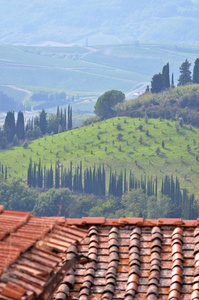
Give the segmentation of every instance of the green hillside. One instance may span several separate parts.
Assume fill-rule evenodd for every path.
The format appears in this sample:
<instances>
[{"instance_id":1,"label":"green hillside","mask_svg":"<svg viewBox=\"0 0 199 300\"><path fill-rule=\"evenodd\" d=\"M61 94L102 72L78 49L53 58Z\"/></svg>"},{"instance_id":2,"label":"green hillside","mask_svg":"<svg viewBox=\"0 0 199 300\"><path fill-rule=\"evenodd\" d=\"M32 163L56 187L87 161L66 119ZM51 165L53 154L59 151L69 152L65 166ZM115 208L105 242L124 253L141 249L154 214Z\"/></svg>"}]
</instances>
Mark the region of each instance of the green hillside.
<instances>
[{"instance_id":1,"label":"green hillside","mask_svg":"<svg viewBox=\"0 0 199 300\"><path fill-rule=\"evenodd\" d=\"M196 159L199 152L199 146L198 141L199 133L199 129L184 124L177 133L175 122L153 119L149 119L147 125L144 119L134 119L122 117L111 119L91 125L79 128L53 136L48 136L31 142L26 150L20 146L5 150L0 150L0 162L8 166L8 177L22 177L25 181L30 157L36 164L41 159L42 164L48 167L52 164L58 162L68 167L71 160L75 168L82 160L83 168L104 163L106 170L112 169L118 171L125 168L132 171L138 178L142 174L163 177L167 174L177 176L181 182L181 186L198 195L199 175L199 164ZM158 146L161 154L157 155ZM162 145L163 139L165 145L163 150Z\"/></svg>"}]
</instances>

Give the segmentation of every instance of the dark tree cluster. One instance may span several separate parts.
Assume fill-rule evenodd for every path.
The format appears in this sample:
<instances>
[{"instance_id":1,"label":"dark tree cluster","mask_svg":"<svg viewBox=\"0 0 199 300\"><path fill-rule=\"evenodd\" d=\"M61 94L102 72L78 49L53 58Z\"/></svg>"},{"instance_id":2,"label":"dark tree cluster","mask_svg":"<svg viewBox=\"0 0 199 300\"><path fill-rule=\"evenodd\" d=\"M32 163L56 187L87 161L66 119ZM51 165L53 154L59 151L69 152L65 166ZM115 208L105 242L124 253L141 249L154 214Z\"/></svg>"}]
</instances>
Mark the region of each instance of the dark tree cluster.
<instances>
[{"instance_id":1,"label":"dark tree cluster","mask_svg":"<svg viewBox=\"0 0 199 300\"><path fill-rule=\"evenodd\" d=\"M154 93L158 93L166 89L169 89L170 87L170 78L169 63L167 63L163 68L162 73L156 74L153 77L151 83L151 92Z\"/></svg>"},{"instance_id":2,"label":"dark tree cluster","mask_svg":"<svg viewBox=\"0 0 199 300\"><path fill-rule=\"evenodd\" d=\"M15 115L13 111L9 111L6 116L3 128L3 130L0 130L0 148L6 148L8 142L9 143L13 143L16 145L18 144L18 140L23 140L25 135L24 126L24 117L23 112L19 111L17 116L17 120L15 124Z\"/></svg>"},{"instance_id":3,"label":"dark tree cluster","mask_svg":"<svg viewBox=\"0 0 199 300\"><path fill-rule=\"evenodd\" d=\"M162 181L161 193L164 195L168 196L171 200L171 204L170 209L169 216L174 218L180 216L184 219L193 219L197 218L198 211L196 203L194 194L193 194L189 196L188 193L187 189L185 189L181 190L179 181L177 177L174 179L172 175L169 177L170 176L165 176L165 177Z\"/></svg>"},{"instance_id":4,"label":"dark tree cluster","mask_svg":"<svg viewBox=\"0 0 199 300\"><path fill-rule=\"evenodd\" d=\"M167 63L163 68L162 73L156 74L152 77L151 83L151 92L154 93L158 93L170 88L170 87L174 88L174 76L172 72L171 83L170 85L169 63ZM179 69L180 69L180 75L178 81L178 85L181 86L191 83L194 83L199 84L199 59L198 57L195 61L193 71L193 77L190 70L191 63L186 59L181 65ZM150 91L149 87L148 85L146 92Z\"/></svg>"},{"instance_id":5,"label":"dark tree cluster","mask_svg":"<svg viewBox=\"0 0 199 300\"><path fill-rule=\"evenodd\" d=\"M46 111L43 108L38 117L37 116L31 120L28 121L26 125L26 137L29 139L33 138L33 139L46 134L56 134L68 130L72 129L72 108L69 104L68 109L68 119L67 117L67 113L66 108L62 109L62 108L57 107L57 113L55 114L51 114L48 119Z\"/></svg>"},{"instance_id":6,"label":"dark tree cluster","mask_svg":"<svg viewBox=\"0 0 199 300\"><path fill-rule=\"evenodd\" d=\"M14 111L9 111L6 116L3 128L3 130L0 129L0 148L6 148L7 144L11 142L14 146L18 145L18 141L23 141L25 138L30 139L36 139L47 133L50 134L56 134L68 130L72 130L72 108L69 104L68 109L68 120L67 117L67 112L65 107L64 109L57 107L57 113L51 115L47 119L47 114L44 109L40 112L38 116L27 121L26 125L25 125L23 112L19 111L18 113L16 123L15 120L15 115Z\"/></svg>"}]
</instances>

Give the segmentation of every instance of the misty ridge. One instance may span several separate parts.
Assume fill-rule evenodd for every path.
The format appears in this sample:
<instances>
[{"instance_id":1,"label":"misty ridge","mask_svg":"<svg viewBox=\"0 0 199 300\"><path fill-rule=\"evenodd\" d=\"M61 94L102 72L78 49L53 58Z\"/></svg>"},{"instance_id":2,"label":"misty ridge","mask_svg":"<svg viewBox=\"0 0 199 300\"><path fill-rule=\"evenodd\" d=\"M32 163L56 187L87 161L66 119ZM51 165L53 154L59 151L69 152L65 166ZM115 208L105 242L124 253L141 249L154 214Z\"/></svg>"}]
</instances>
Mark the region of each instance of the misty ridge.
<instances>
[{"instance_id":1,"label":"misty ridge","mask_svg":"<svg viewBox=\"0 0 199 300\"><path fill-rule=\"evenodd\" d=\"M6 1L2 0L0 4L0 43L5 44L44 45L61 45L63 44L88 45L141 42L160 43L181 43L198 44L199 36L198 28L199 26L199 0L180 0L166 1L126 0L122 1L116 0L109 1L77 0L47 0L40 1L12 0Z\"/></svg>"}]
</instances>

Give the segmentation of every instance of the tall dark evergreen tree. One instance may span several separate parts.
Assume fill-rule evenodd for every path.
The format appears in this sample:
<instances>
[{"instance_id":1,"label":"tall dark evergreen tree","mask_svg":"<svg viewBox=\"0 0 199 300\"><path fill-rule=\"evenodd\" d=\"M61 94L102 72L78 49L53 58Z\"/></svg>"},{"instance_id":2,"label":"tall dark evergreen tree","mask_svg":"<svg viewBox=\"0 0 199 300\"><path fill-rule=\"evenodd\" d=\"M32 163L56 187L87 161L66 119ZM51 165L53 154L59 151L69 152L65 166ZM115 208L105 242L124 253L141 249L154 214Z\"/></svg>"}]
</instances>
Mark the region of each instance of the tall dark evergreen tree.
<instances>
[{"instance_id":1,"label":"tall dark evergreen tree","mask_svg":"<svg viewBox=\"0 0 199 300\"><path fill-rule=\"evenodd\" d=\"M189 70L191 65L187 59L186 59L184 63L183 62L181 66L180 67L180 76L178 80L179 83L178 84L179 86L184 85L185 85L192 82L191 77L191 71Z\"/></svg>"},{"instance_id":2,"label":"tall dark evergreen tree","mask_svg":"<svg viewBox=\"0 0 199 300\"><path fill-rule=\"evenodd\" d=\"M174 88L175 87L174 82L174 73L172 73L171 82L171 88Z\"/></svg>"},{"instance_id":3,"label":"tall dark evergreen tree","mask_svg":"<svg viewBox=\"0 0 199 300\"><path fill-rule=\"evenodd\" d=\"M6 138L8 142L12 142L15 134L15 120L14 113L13 111L9 111L6 116L4 126L4 133Z\"/></svg>"},{"instance_id":4,"label":"tall dark evergreen tree","mask_svg":"<svg viewBox=\"0 0 199 300\"><path fill-rule=\"evenodd\" d=\"M19 140L23 140L25 136L24 120L24 116L23 112L19 111L18 113L16 125L16 134Z\"/></svg>"},{"instance_id":5,"label":"tall dark evergreen tree","mask_svg":"<svg viewBox=\"0 0 199 300\"><path fill-rule=\"evenodd\" d=\"M56 164L55 167L55 188L59 188L60 186L60 176L59 165Z\"/></svg>"},{"instance_id":6,"label":"tall dark evergreen tree","mask_svg":"<svg viewBox=\"0 0 199 300\"><path fill-rule=\"evenodd\" d=\"M27 183L30 188L32 185L32 160L30 159L28 170L27 177Z\"/></svg>"},{"instance_id":7,"label":"tall dark evergreen tree","mask_svg":"<svg viewBox=\"0 0 199 300\"><path fill-rule=\"evenodd\" d=\"M47 114L43 108L39 115L39 126L42 134L46 134L47 126Z\"/></svg>"},{"instance_id":8,"label":"tall dark evergreen tree","mask_svg":"<svg viewBox=\"0 0 199 300\"><path fill-rule=\"evenodd\" d=\"M194 65L193 74L193 83L198 84L199 84L199 59L198 57L195 61Z\"/></svg>"},{"instance_id":9,"label":"tall dark evergreen tree","mask_svg":"<svg viewBox=\"0 0 199 300\"><path fill-rule=\"evenodd\" d=\"M69 105L68 108L68 130L71 130L72 128L72 106Z\"/></svg>"},{"instance_id":10,"label":"tall dark evergreen tree","mask_svg":"<svg viewBox=\"0 0 199 300\"><path fill-rule=\"evenodd\" d=\"M160 72L159 74L155 74L152 78L151 85L151 92L154 93L158 93L162 91L164 89L163 76Z\"/></svg>"},{"instance_id":11,"label":"tall dark evergreen tree","mask_svg":"<svg viewBox=\"0 0 199 300\"><path fill-rule=\"evenodd\" d=\"M170 87L170 78L169 67L169 63L167 63L163 68L162 72L163 80L163 89L169 89Z\"/></svg>"}]
</instances>

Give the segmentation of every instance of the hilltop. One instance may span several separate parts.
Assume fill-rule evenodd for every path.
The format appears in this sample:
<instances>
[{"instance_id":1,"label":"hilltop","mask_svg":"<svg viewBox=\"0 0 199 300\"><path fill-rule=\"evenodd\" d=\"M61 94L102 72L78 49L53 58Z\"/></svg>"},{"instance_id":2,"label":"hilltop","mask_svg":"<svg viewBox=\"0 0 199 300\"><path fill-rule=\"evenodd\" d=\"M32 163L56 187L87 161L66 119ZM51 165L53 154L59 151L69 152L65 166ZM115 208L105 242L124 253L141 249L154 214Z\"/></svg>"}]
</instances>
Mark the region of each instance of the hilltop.
<instances>
[{"instance_id":1,"label":"hilltop","mask_svg":"<svg viewBox=\"0 0 199 300\"><path fill-rule=\"evenodd\" d=\"M199 126L199 84L189 84L191 85L180 86L166 90L160 93L156 93L146 92L142 95L135 99L121 103L117 105L116 110L118 115L124 115L132 117L143 117L147 115L149 117L159 118L159 117L178 121L177 120L180 118L180 122L184 122L192 125Z\"/></svg>"},{"instance_id":2,"label":"hilltop","mask_svg":"<svg viewBox=\"0 0 199 300\"><path fill-rule=\"evenodd\" d=\"M199 177L198 179L199 166L198 159L199 147L198 143L199 129L188 125L184 125L176 130L176 121L171 121L155 119L140 119L134 118L122 117L111 119L55 135L46 137L30 142L27 149L20 146L5 150L0 150L0 162L8 166L8 178L18 177L23 178L26 182L29 159L32 158L33 162L38 163L40 158L43 166L50 167L51 164L59 163L65 167L69 167L71 160L75 168L82 160L83 169L89 166L98 165L104 163L106 170L112 169L117 171L127 169L128 173L131 170L138 178L142 175L163 177L167 174L177 176L181 182L181 186L187 188L191 192L198 194ZM164 139L164 149L162 147Z\"/></svg>"}]
</instances>

